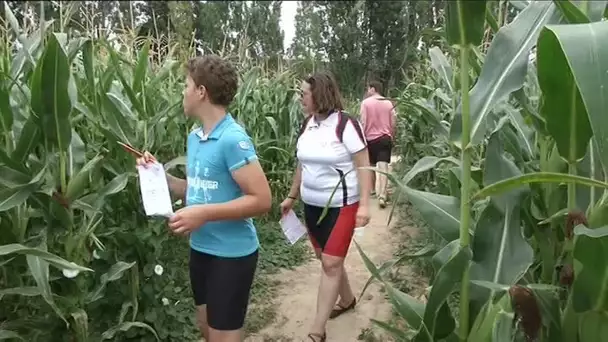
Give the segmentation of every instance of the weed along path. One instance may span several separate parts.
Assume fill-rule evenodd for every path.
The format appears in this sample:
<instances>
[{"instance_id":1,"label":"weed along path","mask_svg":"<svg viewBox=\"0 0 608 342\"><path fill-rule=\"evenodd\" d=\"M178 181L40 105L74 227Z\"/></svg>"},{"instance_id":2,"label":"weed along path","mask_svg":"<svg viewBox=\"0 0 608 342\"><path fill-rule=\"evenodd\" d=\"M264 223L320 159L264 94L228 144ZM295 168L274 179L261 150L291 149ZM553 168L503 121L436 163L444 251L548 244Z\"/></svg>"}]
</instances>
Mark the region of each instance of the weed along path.
<instances>
[{"instance_id":1,"label":"weed along path","mask_svg":"<svg viewBox=\"0 0 608 342\"><path fill-rule=\"evenodd\" d=\"M270 299L275 303L277 312L274 322L259 332L246 338L246 342L295 341L309 341L306 337L314 317L317 297L317 289L320 277L320 266L318 260L313 260L292 270L283 270L276 278L281 284L276 298ZM327 341L348 342L361 340L365 341L371 327L370 318L387 321L391 318L391 306L378 283L374 282L367 290L354 311L346 313L335 319L329 321L327 329ZM363 237L354 237L363 250L373 262L377 265L392 258L395 242L387 224L391 209L390 205L383 209L378 208L377 199L372 199L371 208L371 222L365 229ZM354 243L351 244L346 260L346 266L350 281L356 296L359 297L362 289L370 276ZM373 327L376 336L381 332L379 328ZM388 341L386 337L381 341Z\"/></svg>"}]
</instances>

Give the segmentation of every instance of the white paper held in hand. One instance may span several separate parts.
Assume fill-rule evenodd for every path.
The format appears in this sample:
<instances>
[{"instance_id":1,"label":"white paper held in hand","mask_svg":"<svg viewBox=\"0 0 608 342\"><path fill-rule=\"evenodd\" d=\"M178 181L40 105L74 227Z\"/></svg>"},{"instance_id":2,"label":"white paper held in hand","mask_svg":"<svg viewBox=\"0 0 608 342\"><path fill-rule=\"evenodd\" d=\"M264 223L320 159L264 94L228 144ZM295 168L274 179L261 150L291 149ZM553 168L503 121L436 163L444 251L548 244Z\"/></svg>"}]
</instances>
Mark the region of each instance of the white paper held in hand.
<instances>
[{"instance_id":1,"label":"white paper held in hand","mask_svg":"<svg viewBox=\"0 0 608 342\"><path fill-rule=\"evenodd\" d=\"M281 218L280 223L284 234L292 245L296 243L301 237L307 233L307 231L305 227L302 223L297 217L293 210L291 210Z\"/></svg>"},{"instance_id":2,"label":"white paper held in hand","mask_svg":"<svg viewBox=\"0 0 608 342\"><path fill-rule=\"evenodd\" d=\"M163 165L159 163L155 163L147 166L137 166L139 177L141 194L145 212L147 216L160 216L169 217L173 215L173 211L171 199L167 180Z\"/></svg>"},{"instance_id":3,"label":"white paper held in hand","mask_svg":"<svg viewBox=\"0 0 608 342\"><path fill-rule=\"evenodd\" d=\"M365 226L361 227L356 227L354 230L354 236L360 238L362 238L364 236L364 232Z\"/></svg>"}]
</instances>

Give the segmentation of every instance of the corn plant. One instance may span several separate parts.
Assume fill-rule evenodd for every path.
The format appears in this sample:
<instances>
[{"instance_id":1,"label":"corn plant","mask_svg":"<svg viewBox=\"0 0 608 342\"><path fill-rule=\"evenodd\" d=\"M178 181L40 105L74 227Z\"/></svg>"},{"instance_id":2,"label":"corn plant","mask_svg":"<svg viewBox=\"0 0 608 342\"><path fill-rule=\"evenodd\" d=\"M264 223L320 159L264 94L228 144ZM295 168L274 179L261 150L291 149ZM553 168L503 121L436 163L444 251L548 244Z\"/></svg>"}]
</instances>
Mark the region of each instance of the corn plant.
<instances>
[{"instance_id":1,"label":"corn plant","mask_svg":"<svg viewBox=\"0 0 608 342\"><path fill-rule=\"evenodd\" d=\"M181 62L168 55L161 64L155 63L152 40L137 41L140 49L125 49L105 40L53 31L54 21L45 21L30 35L22 29L6 5L5 18L0 73L0 247L0 337L33 341L100 341L110 339L147 341L151 340L182 341L197 338L187 272L188 241L168 235L165 222L147 218L142 208L133 157L116 144L124 141L141 150L150 150L174 175L183 177L185 139L194 124L185 118L182 108L184 75ZM293 101L295 79L291 74L273 75L256 69L241 73L241 87L231 110L252 136L275 193L285 192L286 173L293 169L293 147L300 113Z\"/></svg>"},{"instance_id":2,"label":"corn plant","mask_svg":"<svg viewBox=\"0 0 608 342\"><path fill-rule=\"evenodd\" d=\"M265 77L267 72L259 67L254 67L247 70L242 76L238 93L235 100L230 109L238 120L249 132L254 142L263 168L270 182L271 189L279 198L291 182L291 175L295 166L295 157L293 153L298 133L299 125L304 117L297 99L297 83L294 74L288 71L274 74L272 78Z\"/></svg>"},{"instance_id":3,"label":"corn plant","mask_svg":"<svg viewBox=\"0 0 608 342\"><path fill-rule=\"evenodd\" d=\"M377 267L360 251L374 279L382 281L399 316L410 327L406 331L378 321L399 340L432 341L492 341L505 340L600 341L605 335L607 263L603 253L608 233L608 199L606 134L608 103L608 50L601 37L608 36L608 22L601 19L606 10L606 2L530 2L512 22L502 27L489 24L494 36L480 66L478 77L471 82L470 64L472 47L481 43L484 21L495 23L484 2L455 1L448 4L446 35L448 43L459 50L460 97L449 128L450 141L460 150L460 159L428 156L420 159L402 179L390 176L435 234L442 237L438 244ZM427 302L423 303L393 288L385 279L386 269L407 259L431 256L434 273ZM409 183L419 173L436 167L440 162L454 165L455 182L443 194L414 190ZM471 158L471 150L480 146L484 158Z\"/></svg>"},{"instance_id":4,"label":"corn plant","mask_svg":"<svg viewBox=\"0 0 608 342\"><path fill-rule=\"evenodd\" d=\"M94 53L96 48L111 52L109 58L116 58L112 51L83 38L68 39L67 34L47 32L53 22L45 22L32 36L24 36L12 14L6 7L6 18L22 46L13 54L8 46L2 60L2 144L0 151L0 166L2 170L1 210L2 234L0 238L3 276L0 282L3 310L0 325L3 333L16 336L21 334L29 340L43 339L91 341L112 338L119 332L133 328L142 328L158 339L157 332L148 324L141 322L142 314L139 310L139 283L141 275L136 265L150 264L160 246L153 248L150 243L161 243L141 236L150 228L141 212L136 185L128 181L134 177L133 163L126 154L116 148L115 141L154 143L147 133L159 126L145 127L145 121L128 120L134 117L132 107L140 109L137 114L158 113L168 118L173 104L155 99L169 98L152 92L126 100L123 94L136 87L162 82L168 73L158 72L156 78L146 77L145 68L139 64L139 72L127 89L121 69L96 64ZM111 282L130 284L122 288L111 288ZM148 129L138 130L142 135L136 134L134 128L138 123ZM23 296L33 297L27 305ZM111 296L105 292L110 289L114 292ZM124 240L117 239L122 233Z\"/></svg>"}]
</instances>

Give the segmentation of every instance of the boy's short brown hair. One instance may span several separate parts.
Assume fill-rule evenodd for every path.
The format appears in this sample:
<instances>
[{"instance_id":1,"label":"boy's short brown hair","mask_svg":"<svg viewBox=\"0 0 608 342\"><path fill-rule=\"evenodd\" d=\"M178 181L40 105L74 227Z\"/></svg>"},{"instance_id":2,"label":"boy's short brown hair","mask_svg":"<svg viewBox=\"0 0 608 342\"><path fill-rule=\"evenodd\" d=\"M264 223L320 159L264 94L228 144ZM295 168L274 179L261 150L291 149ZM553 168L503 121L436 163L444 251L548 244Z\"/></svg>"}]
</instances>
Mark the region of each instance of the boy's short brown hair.
<instances>
[{"instance_id":1,"label":"boy's short brown hair","mask_svg":"<svg viewBox=\"0 0 608 342\"><path fill-rule=\"evenodd\" d=\"M236 70L230 62L217 55L209 54L211 55L198 56L191 59L187 62L186 69L196 86L204 86L209 95L211 103L227 107L230 105L236 94L238 86L238 75Z\"/></svg>"},{"instance_id":2,"label":"boy's short brown hair","mask_svg":"<svg viewBox=\"0 0 608 342\"><path fill-rule=\"evenodd\" d=\"M381 95L382 95L383 89L382 89L383 87L381 82L377 81L373 80L375 81L371 81L368 83L368 87L373 88L374 88L377 93Z\"/></svg>"},{"instance_id":3,"label":"boy's short brown hair","mask_svg":"<svg viewBox=\"0 0 608 342\"><path fill-rule=\"evenodd\" d=\"M343 110L344 108L342 97L336 80L330 72L318 72L311 75L304 80L310 85L312 99L315 106L315 110L320 114L328 114L335 110Z\"/></svg>"}]
</instances>

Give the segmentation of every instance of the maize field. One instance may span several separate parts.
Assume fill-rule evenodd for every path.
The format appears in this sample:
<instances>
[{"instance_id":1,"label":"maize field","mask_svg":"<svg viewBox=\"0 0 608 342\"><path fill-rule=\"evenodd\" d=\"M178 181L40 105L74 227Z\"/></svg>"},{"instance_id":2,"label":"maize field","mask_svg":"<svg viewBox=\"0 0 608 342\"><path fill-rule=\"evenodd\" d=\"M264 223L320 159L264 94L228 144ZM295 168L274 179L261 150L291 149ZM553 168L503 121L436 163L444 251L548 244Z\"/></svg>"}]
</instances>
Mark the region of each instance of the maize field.
<instances>
[{"instance_id":1,"label":"maize field","mask_svg":"<svg viewBox=\"0 0 608 342\"><path fill-rule=\"evenodd\" d=\"M399 319L397 324L378 323L400 341L605 341L608 334L608 257L608 66L608 11L605 1L554 1L510 2L521 10L512 22L504 24L488 10L489 1L453 1L448 3L444 47L435 46L428 49L428 62L420 66L417 79L407 85L399 101L399 112L412 116L404 120L402 154L413 164L402 174L390 175L402 198L413 205L425 222L434 241L416 252L377 266L363 256L373 278L383 283ZM421 301L393 287L388 280L388 269L415 258L426 258L433 269L427 301Z\"/></svg>"},{"instance_id":2,"label":"maize field","mask_svg":"<svg viewBox=\"0 0 608 342\"><path fill-rule=\"evenodd\" d=\"M186 121L182 107L182 93L185 82L182 60L169 53L160 64L150 48L155 42L149 40L137 42L143 47L136 51L101 41L51 30L51 21L26 35L7 7L8 27L17 37L17 43L2 39L0 98L1 124L0 175L0 338L20 338L30 341L90 341L136 339L192 341L197 336L187 270L188 241L169 235L165 221L147 219L142 206L134 158L116 143L124 142L155 154L169 172L184 178L185 138L195 123ZM296 96L298 81L291 72L270 72L255 66L240 72L239 91L229 111L250 133L274 194L286 192L295 160L294 153L296 137L302 116ZM289 248L281 238L276 209L274 214L257 219L258 229L262 241L260 266L267 269L290 265L305 257L302 248ZM252 291L264 294L264 284L257 284Z\"/></svg>"},{"instance_id":3,"label":"maize field","mask_svg":"<svg viewBox=\"0 0 608 342\"><path fill-rule=\"evenodd\" d=\"M491 1L448 1L440 43L425 49L425 57L415 68L414 77L394 90L398 121L397 153L402 163L389 177L394 187L394 212L410 205L421 215L432 241L420 250L377 266L357 244L358 251L371 275L369 282L381 282L397 319L390 322L374 321L397 341L545 341L582 342L608 340L608 1L509 1L520 13L509 23L487 10ZM172 49L158 57L153 39L117 46L100 39L67 34L47 20L34 30L25 31L6 6L0 54L0 340L47 341L193 341L198 338L188 280L187 241L168 234L165 221L149 219L143 211L134 159L116 143L120 141L153 153L174 176L184 176L185 137L194 126L182 113L183 64L189 53ZM273 212L256 220L261 243L260 268L268 270L295 265L307 257L303 245L287 246L278 226L278 205L291 183L298 129L303 117L298 100L299 75L288 68L275 71L244 62L240 69L239 90L230 111L251 136L273 191ZM396 288L388 276L390 270L415 259L426 261L432 269L428 295L424 301ZM268 296L267 285L261 277L253 288L251 313ZM349 111L357 115L359 103L349 100Z\"/></svg>"}]
</instances>

